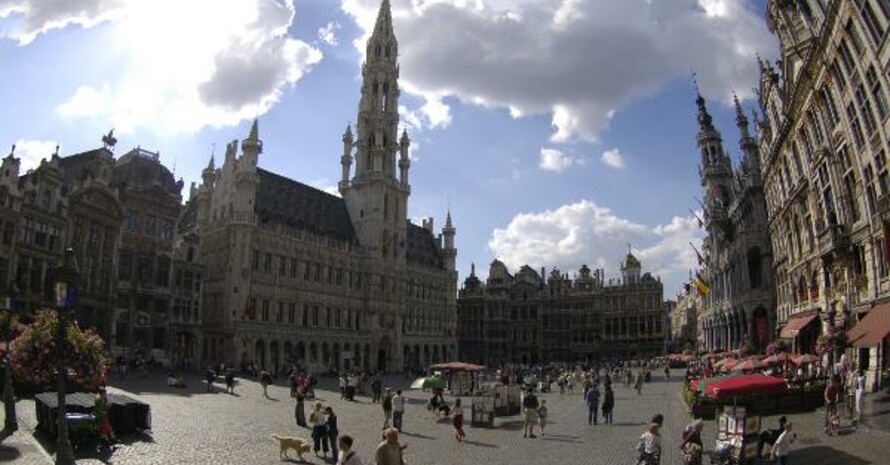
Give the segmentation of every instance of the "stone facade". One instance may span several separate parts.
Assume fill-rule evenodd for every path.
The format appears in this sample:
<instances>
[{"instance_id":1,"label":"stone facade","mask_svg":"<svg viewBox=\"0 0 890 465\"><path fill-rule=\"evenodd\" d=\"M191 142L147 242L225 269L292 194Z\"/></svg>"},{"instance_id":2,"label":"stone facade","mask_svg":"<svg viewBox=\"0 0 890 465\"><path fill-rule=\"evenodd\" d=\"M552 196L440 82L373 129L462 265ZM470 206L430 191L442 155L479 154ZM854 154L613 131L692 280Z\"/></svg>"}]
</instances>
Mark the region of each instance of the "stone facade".
<instances>
[{"instance_id":1,"label":"stone facade","mask_svg":"<svg viewBox=\"0 0 890 465\"><path fill-rule=\"evenodd\" d=\"M776 63L762 62L759 95L764 118L759 124L759 141L775 262L779 324L784 326L780 333L797 352L816 350L820 336L849 329L865 312L890 310L875 306L890 298L890 277L888 273L888 221L890 217L890 177L887 164L888 138L887 69L890 4L882 0L824 0L803 2L769 1L766 20L780 43L781 61ZM853 359L866 370L872 387L879 383L877 374L889 367L883 352L888 340L879 336L877 345L853 351Z\"/></svg>"},{"instance_id":2,"label":"stone facade","mask_svg":"<svg viewBox=\"0 0 890 465\"><path fill-rule=\"evenodd\" d=\"M698 315L699 324L703 331L702 348L714 351L736 349L746 346L755 351L763 351L774 338L776 318L775 313L774 281L770 266L772 257L759 153L756 141L750 132L748 120L736 98L735 105L740 136L739 144L742 155L740 165L736 169L723 147L721 134L714 126L703 97L699 94L697 98L699 130L696 140L700 151L700 176L704 197L703 207L704 213L703 225L706 231L700 263L703 267L698 277L709 290L705 290Z\"/></svg>"},{"instance_id":3,"label":"stone facade","mask_svg":"<svg viewBox=\"0 0 890 465\"><path fill-rule=\"evenodd\" d=\"M628 254L622 267L622 279L606 281L603 270L592 271L585 264L573 278L555 269L546 277L544 268L540 273L525 265L513 276L499 259L492 262L485 284L476 276L474 267L459 294L458 307L460 358L496 367L504 363L532 363L574 361L588 362L613 356L653 355L662 352L667 331L664 323L663 284L648 273L641 275L641 264L632 254Z\"/></svg>"},{"instance_id":4,"label":"stone facade","mask_svg":"<svg viewBox=\"0 0 890 465\"><path fill-rule=\"evenodd\" d=\"M0 206L3 210L0 222L0 299L6 308L28 318L37 310L51 306L49 294L53 281L53 269L60 261L64 247L73 247L81 271L76 319L79 325L96 329L113 352L134 356L139 348L143 356L165 361L169 347L166 336L167 316L170 306L169 275L174 225L181 207L181 181L175 182L171 173L161 165L156 154L136 149L116 159L107 147L64 157L54 154L28 173L20 173L20 161L11 153L0 166Z\"/></svg>"},{"instance_id":5,"label":"stone facade","mask_svg":"<svg viewBox=\"0 0 890 465\"><path fill-rule=\"evenodd\" d=\"M398 134L398 45L393 31L389 2L383 0L362 70L363 82L355 135L348 127L342 139L340 198L258 167L263 148L257 121L240 145L235 140L227 146L222 166L217 169L212 158L186 209L192 216L183 220L182 230L200 239L200 259L204 267L201 359L239 365L251 362L271 370L280 370L288 363L297 363L314 371L357 368L394 371L421 367L456 355L456 306L455 231L449 214L439 236L434 235L432 218L419 227L408 221L410 143L407 133Z\"/></svg>"},{"instance_id":6,"label":"stone facade","mask_svg":"<svg viewBox=\"0 0 890 465\"><path fill-rule=\"evenodd\" d=\"M698 324L698 308L700 305L700 299L688 283L683 291L677 295L677 302L670 315L671 323L671 345L674 350L694 349L701 337Z\"/></svg>"}]
</instances>

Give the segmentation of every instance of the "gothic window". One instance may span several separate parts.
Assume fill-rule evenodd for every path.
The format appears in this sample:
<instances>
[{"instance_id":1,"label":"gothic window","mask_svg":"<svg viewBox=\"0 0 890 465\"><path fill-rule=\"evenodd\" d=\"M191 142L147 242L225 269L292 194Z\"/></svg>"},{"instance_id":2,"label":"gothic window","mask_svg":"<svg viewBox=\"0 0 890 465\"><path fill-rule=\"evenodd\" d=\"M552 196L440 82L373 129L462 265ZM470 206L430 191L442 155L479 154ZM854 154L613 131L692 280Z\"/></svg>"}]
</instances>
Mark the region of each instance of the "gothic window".
<instances>
[{"instance_id":1,"label":"gothic window","mask_svg":"<svg viewBox=\"0 0 890 465\"><path fill-rule=\"evenodd\" d=\"M144 220L143 227L143 233L145 236L154 237L156 234L156 217L152 215L146 215Z\"/></svg>"},{"instance_id":2,"label":"gothic window","mask_svg":"<svg viewBox=\"0 0 890 465\"><path fill-rule=\"evenodd\" d=\"M262 303L262 308L261 317L262 321L266 322L269 321L269 301L267 300L263 300Z\"/></svg>"},{"instance_id":3,"label":"gothic window","mask_svg":"<svg viewBox=\"0 0 890 465\"><path fill-rule=\"evenodd\" d=\"M747 264L748 266L748 276L751 289L758 289L762 283L762 267L761 256L759 248L753 247L748 250Z\"/></svg>"},{"instance_id":4,"label":"gothic window","mask_svg":"<svg viewBox=\"0 0 890 465\"><path fill-rule=\"evenodd\" d=\"M879 21L877 15L872 6L871 1L867 0L855 0L857 8L874 44L880 44L882 41L884 32L884 28Z\"/></svg>"},{"instance_id":5,"label":"gothic window","mask_svg":"<svg viewBox=\"0 0 890 465\"><path fill-rule=\"evenodd\" d=\"M861 117L865 124L866 130L869 135L873 134L877 127L872 109L871 102L863 86L860 83L855 92L855 96L859 109Z\"/></svg>"},{"instance_id":6,"label":"gothic window","mask_svg":"<svg viewBox=\"0 0 890 465\"><path fill-rule=\"evenodd\" d=\"M866 79L880 120L883 121L886 117L888 112L888 108L881 82L878 80L874 66L870 66L866 73Z\"/></svg>"}]
</instances>

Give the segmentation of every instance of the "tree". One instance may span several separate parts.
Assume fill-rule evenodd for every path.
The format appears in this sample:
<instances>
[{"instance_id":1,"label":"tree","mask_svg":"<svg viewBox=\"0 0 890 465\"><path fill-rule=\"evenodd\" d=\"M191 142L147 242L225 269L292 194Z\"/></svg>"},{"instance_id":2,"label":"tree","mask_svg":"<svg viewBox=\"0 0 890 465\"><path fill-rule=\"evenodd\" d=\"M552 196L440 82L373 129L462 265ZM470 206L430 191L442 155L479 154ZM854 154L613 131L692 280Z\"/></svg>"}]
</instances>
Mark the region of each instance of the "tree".
<instances>
[{"instance_id":1,"label":"tree","mask_svg":"<svg viewBox=\"0 0 890 465\"><path fill-rule=\"evenodd\" d=\"M60 356L55 335L58 328L58 317L55 311L42 311L37 314L33 323L25 328L23 332L12 342L12 355L13 373L20 382L39 391L52 388L55 382L58 367L62 366L69 370L69 381L75 389L87 391L96 391L104 376L107 362L103 352L104 343L100 336L91 329L83 330L72 324L67 327L65 344Z\"/></svg>"}]
</instances>

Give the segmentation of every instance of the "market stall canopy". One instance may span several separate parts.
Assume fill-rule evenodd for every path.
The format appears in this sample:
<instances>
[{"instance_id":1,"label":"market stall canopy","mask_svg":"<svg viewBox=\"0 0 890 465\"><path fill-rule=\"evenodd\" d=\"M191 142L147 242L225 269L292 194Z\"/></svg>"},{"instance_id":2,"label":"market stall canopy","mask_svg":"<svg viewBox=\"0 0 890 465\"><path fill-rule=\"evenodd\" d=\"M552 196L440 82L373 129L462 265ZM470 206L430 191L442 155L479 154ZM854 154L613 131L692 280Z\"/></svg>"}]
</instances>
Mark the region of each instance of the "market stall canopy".
<instances>
[{"instance_id":1,"label":"market stall canopy","mask_svg":"<svg viewBox=\"0 0 890 465\"><path fill-rule=\"evenodd\" d=\"M732 373L730 374L722 375L703 379L690 382L690 389L694 391L698 391L700 393L704 393L707 386L713 383L736 377L745 376L741 373ZM695 384L693 388L693 383Z\"/></svg>"},{"instance_id":2,"label":"market stall canopy","mask_svg":"<svg viewBox=\"0 0 890 465\"><path fill-rule=\"evenodd\" d=\"M848 335L849 339L853 346L858 347L877 347L890 333L890 303L885 303L872 308L850 331Z\"/></svg>"},{"instance_id":3,"label":"market stall canopy","mask_svg":"<svg viewBox=\"0 0 890 465\"><path fill-rule=\"evenodd\" d=\"M462 362L447 362L449 363L444 363L432 365L428 368L439 370L464 371L480 371L486 368L485 366Z\"/></svg>"},{"instance_id":4,"label":"market stall canopy","mask_svg":"<svg viewBox=\"0 0 890 465\"><path fill-rule=\"evenodd\" d=\"M783 392L787 389L786 381L782 378L759 375L749 375L729 378L707 385L705 395L713 398L719 400L756 394L775 394Z\"/></svg>"},{"instance_id":5,"label":"market stall canopy","mask_svg":"<svg viewBox=\"0 0 890 465\"><path fill-rule=\"evenodd\" d=\"M789 319L786 324L781 330L779 337L783 339L793 339L798 336L801 331L815 320L817 316L816 314L807 315L794 317Z\"/></svg>"}]
</instances>

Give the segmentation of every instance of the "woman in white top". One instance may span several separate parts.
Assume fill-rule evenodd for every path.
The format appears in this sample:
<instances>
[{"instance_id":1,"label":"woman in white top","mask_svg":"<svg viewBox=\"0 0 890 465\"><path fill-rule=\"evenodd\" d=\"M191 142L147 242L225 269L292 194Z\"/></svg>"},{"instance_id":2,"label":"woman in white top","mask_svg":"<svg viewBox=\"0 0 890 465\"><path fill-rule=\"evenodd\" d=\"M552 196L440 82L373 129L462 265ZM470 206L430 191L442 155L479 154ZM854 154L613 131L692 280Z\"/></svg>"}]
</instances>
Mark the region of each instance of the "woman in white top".
<instances>
[{"instance_id":1,"label":"woman in white top","mask_svg":"<svg viewBox=\"0 0 890 465\"><path fill-rule=\"evenodd\" d=\"M856 410L855 415L855 422L857 427L861 419L864 406L865 384L865 377L863 372L861 369L856 372L854 383L855 406Z\"/></svg>"},{"instance_id":2,"label":"woman in white top","mask_svg":"<svg viewBox=\"0 0 890 465\"><path fill-rule=\"evenodd\" d=\"M660 424L653 422L648 426L646 431L641 436L638 444L637 449L640 454L638 465L656 465L660 464L661 445Z\"/></svg>"},{"instance_id":3,"label":"woman in white top","mask_svg":"<svg viewBox=\"0 0 890 465\"><path fill-rule=\"evenodd\" d=\"M788 465L787 457L791 443L793 442L796 435L793 432L793 422L787 422L784 429L772 447L772 454L776 461L776 465Z\"/></svg>"}]
</instances>

